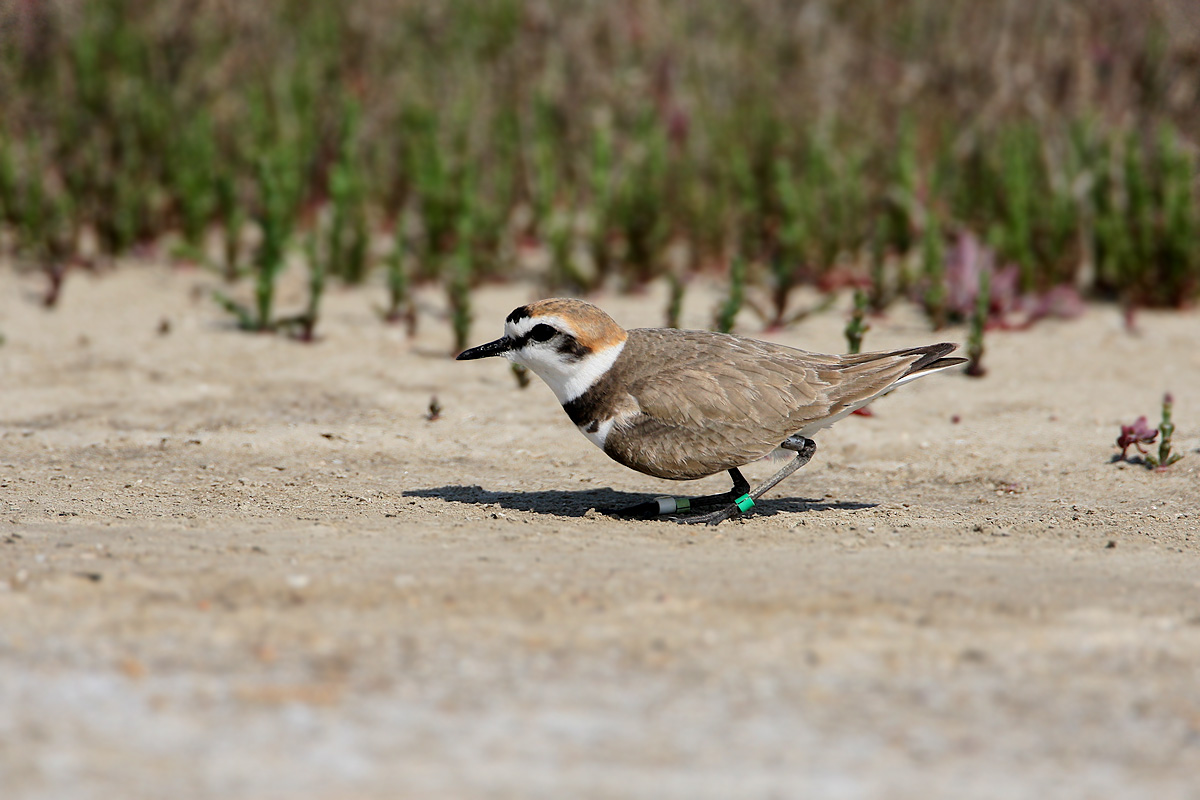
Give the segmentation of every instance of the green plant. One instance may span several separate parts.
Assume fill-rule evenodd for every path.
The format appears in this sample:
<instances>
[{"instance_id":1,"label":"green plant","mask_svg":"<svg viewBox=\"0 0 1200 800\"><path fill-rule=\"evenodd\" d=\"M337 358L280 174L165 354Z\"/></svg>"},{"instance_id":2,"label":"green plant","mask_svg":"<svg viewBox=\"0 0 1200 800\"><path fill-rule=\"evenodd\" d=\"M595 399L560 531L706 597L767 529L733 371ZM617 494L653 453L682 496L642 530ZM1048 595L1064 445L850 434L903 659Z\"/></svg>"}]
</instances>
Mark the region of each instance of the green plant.
<instances>
[{"instance_id":1,"label":"green plant","mask_svg":"<svg viewBox=\"0 0 1200 800\"><path fill-rule=\"evenodd\" d=\"M448 290L454 343L453 349L455 354L463 351L469 342L470 330L473 319L470 297L470 285L471 259L469 243L464 239L460 244L454 258Z\"/></svg>"},{"instance_id":2,"label":"green plant","mask_svg":"<svg viewBox=\"0 0 1200 800\"><path fill-rule=\"evenodd\" d=\"M1161 222L1157 228L1162 232L1156 239L1159 243L1158 261L1162 266L1158 283L1161 294L1154 300L1163 305L1179 305L1181 300L1192 298L1200 287L1200 205L1197 201L1196 190L1197 158L1180 145L1178 133L1173 128L1164 127L1159 131L1158 148L1158 172L1161 186L1159 190Z\"/></svg>"},{"instance_id":3,"label":"green plant","mask_svg":"<svg viewBox=\"0 0 1200 800\"><path fill-rule=\"evenodd\" d=\"M19 184L8 141L3 134L4 130L0 129L0 222L16 225L20 218Z\"/></svg>"},{"instance_id":4,"label":"green plant","mask_svg":"<svg viewBox=\"0 0 1200 800\"><path fill-rule=\"evenodd\" d=\"M1197 165L1196 157L1180 146L1176 130L1165 125L1154 139L1143 140L1131 133L1117 146L1110 148L1105 170L1090 193L1094 217L1092 228L1099 288L1119 297L1131 316L1136 306L1179 306L1195 298L1200 290L1200 212L1193 178Z\"/></svg>"},{"instance_id":5,"label":"green plant","mask_svg":"<svg viewBox=\"0 0 1200 800\"><path fill-rule=\"evenodd\" d=\"M813 201L809 196L808 185L797 180L790 161L780 157L774 164L775 193L780 203L781 216L777 236L777 245L769 260L770 269L772 317L769 324L773 327L783 327L791 293L801 278L803 268L809 259L805 249L809 244L809 227Z\"/></svg>"},{"instance_id":6,"label":"green plant","mask_svg":"<svg viewBox=\"0 0 1200 800\"><path fill-rule=\"evenodd\" d=\"M596 265L596 282L601 282L608 276L613 261L609 246L609 239L616 223L613 196L614 180L613 176L615 159L613 137L610 124L596 124L592 132L588 179L592 213L591 252Z\"/></svg>"},{"instance_id":7,"label":"green plant","mask_svg":"<svg viewBox=\"0 0 1200 800\"><path fill-rule=\"evenodd\" d=\"M1037 132L1026 125L1003 131L998 144L998 195L1001 200L1003 227L999 228L1003 234L999 242L1001 254L1018 265L1021 289L1027 292L1035 289L1038 263L1033 250L1033 231L1036 208L1036 177L1040 168Z\"/></svg>"},{"instance_id":8,"label":"green plant","mask_svg":"<svg viewBox=\"0 0 1200 800\"><path fill-rule=\"evenodd\" d=\"M329 272L352 284L359 284L366 278L369 235L366 216L363 180L355 153L356 137L361 111L358 103L351 100L346 102L340 139L338 143L336 160L330 169L329 192L332 205L332 215L328 246Z\"/></svg>"},{"instance_id":9,"label":"green plant","mask_svg":"<svg viewBox=\"0 0 1200 800\"><path fill-rule=\"evenodd\" d=\"M1165 469L1183 458L1183 453L1172 453L1172 439L1175 428L1172 418L1173 398L1170 393L1166 393L1163 398L1162 405L1162 418L1158 431L1160 435L1158 454L1147 454L1146 459L1147 463L1151 468Z\"/></svg>"},{"instance_id":10,"label":"green plant","mask_svg":"<svg viewBox=\"0 0 1200 800\"><path fill-rule=\"evenodd\" d=\"M262 160L258 168L261 209L259 223L262 230L262 243L256 257L255 307L257 314L254 326L256 330L268 330L272 325L272 311L276 282L285 266L287 244L292 228L292 197L288 183L289 177L285 174L286 166Z\"/></svg>"},{"instance_id":11,"label":"green plant","mask_svg":"<svg viewBox=\"0 0 1200 800\"><path fill-rule=\"evenodd\" d=\"M669 292L664 325L669 328L679 328L686 287L684 280L673 270L668 270L667 275Z\"/></svg>"},{"instance_id":12,"label":"green plant","mask_svg":"<svg viewBox=\"0 0 1200 800\"><path fill-rule=\"evenodd\" d=\"M308 298L305 310L297 315L280 319L274 322L274 328L287 330L293 337L302 342L311 343L315 341L315 330L319 317L319 309L325 286L326 274L325 260L319 250L318 231L314 229L309 234L305 247L308 270Z\"/></svg>"},{"instance_id":13,"label":"green plant","mask_svg":"<svg viewBox=\"0 0 1200 800\"><path fill-rule=\"evenodd\" d=\"M388 304L384 312L384 319L390 323L404 322L408 337L415 336L417 323L416 308L412 295L408 269L405 262L408 246L402 220L397 220L393 240L393 248L386 261L387 274Z\"/></svg>"},{"instance_id":14,"label":"green plant","mask_svg":"<svg viewBox=\"0 0 1200 800\"><path fill-rule=\"evenodd\" d=\"M667 155L665 136L653 115L643 112L633 134L637 145L638 159L625 162L621 171L621 177L612 197L614 224L624 237L626 280L630 286L643 286L655 277L661 264L659 258L668 230L666 189Z\"/></svg>"},{"instance_id":15,"label":"green plant","mask_svg":"<svg viewBox=\"0 0 1200 800\"><path fill-rule=\"evenodd\" d=\"M473 270L473 256L472 251L474 230L470 206L464 209L458 225L456 249L452 258L452 267L447 289L454 340L453 355L462 352L469 342L473 313L470 298L470 283Z\"/></svg>"},{"instance_id":16,"label":"green plant","mask_svg":"<svg viewBox=\"0 0 1200 800\"><path fill-rule=\"evenodd\" d=\"M213 295L219 305L237 318L239 327L245 330L264 332L274 330L277 326L273 313L274 298L276 283L286 265L286 248L292 229L297 192L293 162L285 150L277 158L260 158L256 171L259 193L258 223L262 231L262 240L254 259L255 282L253 307L247 307L233 300L221 291Z\"/></svg>"},{"instance_id":17,"label":"green plant","mask_svg":"<svg viewBox=\"0 0 1200 800\"><path fill-rule=\"evenodd\" d=\"M882 213L873 233L873 249L878 250L882 258L889 249L901 258L911 250L915 241L917 210L920 205L919 167L916 143L916 128L912 114L906 114L902 118L897 134L895 146L891 151L888 180L882 194Z\"/></svg>"},{"instance_id":18,"label":"green plant","mask_svg":"<svg viewBox=\"0 0 1200 800\"><path fill-rule=\"evenodd\" d=\"M549 247L550 267L545 279L548 290L575 292L585 289L587 282L574 266L572 256L573 215L567 186L560 180L561 168L559 152L564 133L560 116L552 103L541 95L534 100L532 131L529 162L532 167L531 189L536 226L541 239Z\"/></svg>"},{"instance_id":19,"label":"green plant","mask_svg":"<svg viewBox=\"0 0 1200 800\"><path fill-rule=\"evenodd\" d=\"M550 270L531 277L561 288L590 290L618 273L622 288L638 288L665 274L667 244L682 240L691 254L683 281L739 252L768 296L760 315L769 326L793 322L794 287L839 288L870 274L872 309L933 286L922 273L930 214L944 231L992 231L1004 263L1020 263L1023 293L1040 293L1067 283L1133 308L1189 305L1200 294L1200 230L1193 131L1200 125L1200 105L1180 104L1172 93L1195 73L1194 51L1170 36L1171 4L1144 4L1132 35L1104 38L1104 59L1077 57L1075 42L1091 41L1114 25L1111 4L1083 4L1069 14L1048 14L1037 4L863 4L814 15L812 36L797 38L793 9L775 1L668 3L628 39L603 3L551 15L525 0L437 3L324 4L303 0L189 4L186 25L151 2L97 0L87 3L10 3L0 47L0 217L15 251L42 264L53 247L71 254L80 232L98 241L101 257L145 252L166 234L180 231L192 257L215 222L225 234L220 268L232 283L243 270L263 278L258 254L238 251L247 217L261 217L254 167L262 158L291 161L295 186L291 225L309 225L328 199L321 250L327 275L356 283L369 277L371 220L405 215L413 221L406 280L450 282L463 207L472 204L471 282L520 274L509 221L517 219L551 251ZM898 88L871 68L830 71L837 64L874 64L881 53L923 77ZM995 87L1010 86L1013 63L1058 65L1030 73L1013 103ZM1108 77L1102 110L1087 90L1101 64ZM962 42L985 42L1003 27L1008 57ZM594 273L578 258L580 241L589 247Z\"/></svg>"},{"instance_id":20,"label":"green plant","mask_svg":"<svg viewBox=\"0 0 1200 800\"><path fill-rule=\"evenodd\" d=\"M873 229L870 242L869 263L869 272L870 284L868 296L870 310L876 313L883 313L893 300L893 294L888 284L885 239L882 223L877 222Z\"/></svg>"},{"instance_id":21,"label":"green plant","mask_svg":"<svg viewBox=\"0 0 1200 800\"><path fill-rule=\"evenodd\" d=\"M847 341L848 353L857 354L861 352L862 343L866 332L870 330L870 326L865 320L869 304L868 294L859 287L854 293L854 301L853 310L845 329L845 334Z\"/></svg>"},{"instance_id":22,"label":"green plant","mask_svg":"<svg viewBox=\"0 0 1200 800\"><path fill-rule=\"evenodd\" d=\"M17 215L15 230L18 248L41 268L47 279L47 287L41 303L48 309L57 305L74 250L78 226L77 207L69 193L56 186L48 167L35 160L26 174L24 183L16 201Z\"/></svg>"},{"instance_id":23,"label":"green plant","mask_svg":"<svg viewBox=\"0 0 1200 800\"><path fill-rule=\"evenodd\" d=\"M745 299L746 265L744 259L739 256L732 259L730 270L729 293L726 299L719 307L715 322L715 329L726 334L732 331L738 314L741 309Z\"/></svg>"},{"instance_id":24,"label":"green plant","mask_svg":"<svg viewBox=\"0 0 1200 800\"><path fill-rule=\"evenodd\" d=\"M443 264L446 251L453 246L457 226L463 214L464 197L460 189L461 181L445 149L440 145L438 119L432 112L421 107L415 106L405 110L402 118L401 129L404 167L411 183L424 235L417 249L418 263L422 265L424 277L437 277L437 272Z\"/></svg>"},{"instance_id":25,"label":"green plant","mask_svg":"<svg viewBox=\"0 0 1200 800\"><path fill-rule=\"evenodd\" d=\"M1145 416L1141 416L1130 425L1122 425L1116 444L1121 449L1121 453L1113 461L1128 461L1127 454L1130 447L1134 447L1143 457L1141 462L1151 469L1164 470L1183 458L1183 454L1172 452L1175 427L1173 420L1173 396L1167 392L1163 398L1161 412L1162 416L1160 426L1156 429L1150 427ZM1156 440L1160 440L1157 455L1147 450L1145 446L1153 444Z\"/></svg>"},{"instance_id":26,"label":"green plant","mask_svg":"<svg viewBox=\"0 0 1200 800\"><path fill-rule=\"evenodd\" d=\"M980 269L978 289L973 312L970 321L970 329L967 348L968 362L965 372L970 377L982 377L987 373L982 361L985 350L984 337L987 324L990 317L991 301L991 269Z\"/></svg>"},{"instance_id":27,"label":"green plant","mask_svg":"<svg viewBox=\"0 0 1200 800\"><path fill-rule=\"evenodd\" d=\"M217 215L221 222L223 241L224 260L221 266L223 275L228 282L232 282L238 278L240 271L240 238L245 222L245 214L241 199L238 195L236 178L231 172L222 172L217 175L215 187Z\"/></svg>"},{"instance_id":28,"label":"green plant","mask_svg":"<svg viewBox=\"0 0 1200 800\"><path fill-rule=\"evenodd\" d=\"M925 311L935 330L943 328L947 322L945 270L945 252L941 229L936 216L929 211L922 235L921 257L924 288L922 300Z\"/></svg>"},{"instance_id":29,"label":"green plant","mask_svg":"<svg viewBox=\"0 0 1200 800\"><path fill-rule=\"evenodd\" d=\"M168 156L169 181L178 209L183 236L183 253L191 259L202 260L203 235L219 206L215 179L216 145L210 119L204 115L189 116L179 136L173 141Z\"/></svg>"}]
</instances>

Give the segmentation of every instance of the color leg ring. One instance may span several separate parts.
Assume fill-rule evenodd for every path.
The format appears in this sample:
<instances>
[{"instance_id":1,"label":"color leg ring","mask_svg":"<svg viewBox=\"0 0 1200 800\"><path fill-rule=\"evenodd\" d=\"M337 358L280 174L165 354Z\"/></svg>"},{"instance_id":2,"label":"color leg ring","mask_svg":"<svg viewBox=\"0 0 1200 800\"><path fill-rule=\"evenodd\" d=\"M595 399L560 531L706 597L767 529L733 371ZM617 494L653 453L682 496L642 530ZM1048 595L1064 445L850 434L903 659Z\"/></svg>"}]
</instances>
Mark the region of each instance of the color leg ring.
<instances>
[{"instance_id":1,"label":"color leg ring","mask_svg":"<svg viewBox=\"0 0 1200 800\"><path fill-rule=\"evenodd\" d=\"M686 512L690 510L690 499L686 498L664 497L660 497L656 499L659 507L658 514L661 515L671 514L679 512Z\"/></svg>"}]
</instances>

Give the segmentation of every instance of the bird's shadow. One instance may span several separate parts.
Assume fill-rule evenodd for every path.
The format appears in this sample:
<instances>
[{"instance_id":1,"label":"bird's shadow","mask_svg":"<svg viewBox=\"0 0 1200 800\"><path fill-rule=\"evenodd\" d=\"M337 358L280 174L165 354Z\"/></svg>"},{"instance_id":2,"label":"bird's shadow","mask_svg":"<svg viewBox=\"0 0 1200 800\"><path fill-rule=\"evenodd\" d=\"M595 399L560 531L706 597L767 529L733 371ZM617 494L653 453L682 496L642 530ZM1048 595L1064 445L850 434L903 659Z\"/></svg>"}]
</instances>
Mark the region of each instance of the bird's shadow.
<instances>
[{"instance_id":1,"label":"bird's shadow","mask_svg":"<svg viewBox=\"0 0 1200 800\"><path fill-rule=\"evenodd\" d=\"M404 491L404 496L441 499L447 502L476 505L498 505L502 508L554 516L583 517L592 509L607 516L617 517L620 510L659 496L618 491L608 488L565 491L498 491L486 490L479 486L448 485ZM755 503L754 511L756 515L770 516L780 513L831 510L858 510L876 507L875 503L839 502L784 497L775 499L764 499Z\"/></svg>"}]
</instances>

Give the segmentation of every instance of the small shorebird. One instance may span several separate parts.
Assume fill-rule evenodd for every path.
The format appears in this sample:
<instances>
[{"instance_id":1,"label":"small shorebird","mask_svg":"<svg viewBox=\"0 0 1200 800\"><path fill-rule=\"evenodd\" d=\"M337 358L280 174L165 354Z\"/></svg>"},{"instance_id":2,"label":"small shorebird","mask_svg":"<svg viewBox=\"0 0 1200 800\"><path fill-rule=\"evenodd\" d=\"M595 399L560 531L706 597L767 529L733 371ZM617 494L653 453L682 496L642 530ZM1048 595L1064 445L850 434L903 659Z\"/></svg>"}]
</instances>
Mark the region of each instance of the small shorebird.
<instances>
[{"instance_id":1,"label":"small shorebird","mask_svg":"<svg viewBox=\"0 0 1200 800\"><path fill-rule=\"evenodd\" d=\"M693 480L728 470L734 484L730 492L697 498L660 498L621 511L626 516L679 515L677 521L715 524L751 509L755 500L812 458L816 445L811 436L903 383L966 362L960 358L944 358L957 346L949 343L856 355L824 355L733 335L700 330L624 329L598 307L576 299L546 299L516 309L506 317L504 337L458 354L459 361L500 355L531 370L549 384L571 420L586 437L617 462L645 474L672 480ZM738 468L772 453L777 447L795 452L797 456L752 492ZM689 512L716 506L717 510L702 515Z\"/></svg>"}]
</instances>

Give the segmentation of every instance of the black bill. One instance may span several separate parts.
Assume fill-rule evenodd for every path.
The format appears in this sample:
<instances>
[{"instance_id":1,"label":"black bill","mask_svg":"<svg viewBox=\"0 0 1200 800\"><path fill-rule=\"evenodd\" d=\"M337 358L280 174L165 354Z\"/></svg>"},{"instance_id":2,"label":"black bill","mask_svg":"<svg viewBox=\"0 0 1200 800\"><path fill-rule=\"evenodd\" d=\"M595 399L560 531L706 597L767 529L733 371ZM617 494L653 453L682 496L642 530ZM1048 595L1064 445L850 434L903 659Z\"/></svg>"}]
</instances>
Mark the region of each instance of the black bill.
<instances>
[{"instance_id":1,"label":"black bill","mask_svg":"<svg viewBox=\"0 0 1200 800\"><path fill-rule=\"evenodd\" d=\"M471 360L502 355L512 349L513 341L505 336L499 339L464 351L457 355L456 360Z\"/></svg>"}]
</instances>

